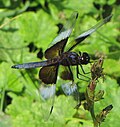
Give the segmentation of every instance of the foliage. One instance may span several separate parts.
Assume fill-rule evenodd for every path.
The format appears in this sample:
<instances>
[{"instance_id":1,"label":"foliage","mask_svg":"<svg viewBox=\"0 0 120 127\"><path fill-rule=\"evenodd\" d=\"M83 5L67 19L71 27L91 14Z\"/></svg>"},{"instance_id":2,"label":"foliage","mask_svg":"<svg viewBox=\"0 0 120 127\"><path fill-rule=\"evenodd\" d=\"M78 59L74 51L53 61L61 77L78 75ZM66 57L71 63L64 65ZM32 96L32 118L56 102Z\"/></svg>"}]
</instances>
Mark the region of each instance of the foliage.
<instances>
[{"instance_id":1,"label":"foliage","mask_svg":"<svg viewBox=\"0 0 120 127\"><path fill-rule=\"evenodd\" d=\"M44 127L60 126L73 127L92 127L93 125L92 119L88 111L84 109L83 104L86 99L82 99L82 104L78 110L74 109L76 102L71 96L64 96L60 89L60 85L61 81L58 81L57 88L57 95L55 98L55 102L53 112L48 120L49 112L51 104L51 100L43 101L39 94L39 88L40 82L38 78L38 73L39 69L19 70L14 70L10 67L15 64L36 61L44 60L43 53L47 48L52 40L57 36L59 29L60 24L64 24L67 19L71 14L72 12L77 10L79 13L79 18L76 25L75 30L71 38L73 38L97 23L101 19L112 13L113 15L112 20L101 28L91 36L74 49L74 51L84 51L88 52L93 60L100 56L101 54L105 57L103 65L105 77L104 82L100 78L98 83L97 81L96 93L100 91L100 90L104 90L104 95L101 97L104 98L95 103L95 112L98 119L101 116L103 109L109 105L113 104L113 108L107 116L104 122L101 123L101 127L117 127L120 125L119 121L120 117L120 107L119 103L120 89L119 85L120 83L120 38L120 17L119 13L120 11L119 0L97 0L99 1L93 0L84 1L82 0L77 0L73 2L72 0L63 0L59 1L55 0L26 0L28 1L22 0L5 0L0 0L0 59L0 127L35 127L39 126ZM81 94L81 99L84 94L89 83L87 82L77 80L80 88L79 91ZM91 65L87 65L84 67L86 71L90 71ZM40 58L36 57L40 55Z\"/></svg>"}]
</instances>

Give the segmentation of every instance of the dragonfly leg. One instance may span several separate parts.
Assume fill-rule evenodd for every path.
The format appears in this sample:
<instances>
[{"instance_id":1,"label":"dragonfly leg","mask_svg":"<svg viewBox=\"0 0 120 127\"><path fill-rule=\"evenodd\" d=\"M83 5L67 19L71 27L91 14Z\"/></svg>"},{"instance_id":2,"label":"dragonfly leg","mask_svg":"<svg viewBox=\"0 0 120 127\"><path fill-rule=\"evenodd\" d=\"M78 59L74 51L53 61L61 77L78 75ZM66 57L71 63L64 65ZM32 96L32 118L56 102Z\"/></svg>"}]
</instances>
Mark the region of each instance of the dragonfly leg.
<instances>
[{"instance_id":1,"label":"dragonfly leg","mask_svg":"<svg viewBox=\"0 0 120 127\"><path fill-rule=\"evenodd\" d=\"M74 81L73 74L71 69L69 65L68 68L71 76L71 80Z\"/></svg>"},{"instance_id":2,"label":"dragonfly leg","mask_svg":"<svg viewBox=\"0 0 120 127\"><path fill-rule=\"evenodd\" d=\"M74 83L74 79L72 70L71 70L70 66L68 66L68 67L70 74L71 79ZM70 65L70 62L67 58L66 60L68 64L69 65Z\"/></svg>"},{"instance_id":3,"label":"dragonfly leg","mask_svg":"<svg viewBox=\"0 0 120 127\"><path fill-rule=\"evenodd\" d=\"M91 72L85 72L82 65L80 64L81 69L84 75L85 74L89 74Z\"/></svg>"},{"instance_id":4,"label":"dragonfly leg","mask_svg":"<svg viewBox=\"0 0 120 127\"><path fill-rule=\"evenodd\" d=\"M81 74L79 71L79 69L78 64L76 70L77 74L77 78L81 80L86 81L87 81L87 82L91 79L87 76L84 75L87 74L87 72L86 74L81 64L81 66L80 66L84 74ZM79 75L84 77L88 79L90 79L88 80L86 80L79 77Z\"/></svg>"}]
</instances>

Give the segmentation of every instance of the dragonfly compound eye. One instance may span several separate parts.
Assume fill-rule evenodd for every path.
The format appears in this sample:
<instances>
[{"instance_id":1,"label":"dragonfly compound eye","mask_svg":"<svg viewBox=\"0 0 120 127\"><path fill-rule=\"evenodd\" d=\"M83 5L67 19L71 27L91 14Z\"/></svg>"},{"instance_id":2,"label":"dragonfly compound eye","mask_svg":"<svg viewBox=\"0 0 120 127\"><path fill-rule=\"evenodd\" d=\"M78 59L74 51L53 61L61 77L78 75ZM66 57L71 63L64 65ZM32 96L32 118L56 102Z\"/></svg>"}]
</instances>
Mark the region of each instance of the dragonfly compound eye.
<instances>
[{"instance_id":1,"label":"dragonfly compound eye","mask_svg":"<svg viewBox=\"0 0 120 127\"><path fill-rule=\"evenodd\" d=\"M87 54L89 53L83 52L79 59L80 60L80 64L88 64L90 61L90 56Z\"/></svg>"}]
</instances>

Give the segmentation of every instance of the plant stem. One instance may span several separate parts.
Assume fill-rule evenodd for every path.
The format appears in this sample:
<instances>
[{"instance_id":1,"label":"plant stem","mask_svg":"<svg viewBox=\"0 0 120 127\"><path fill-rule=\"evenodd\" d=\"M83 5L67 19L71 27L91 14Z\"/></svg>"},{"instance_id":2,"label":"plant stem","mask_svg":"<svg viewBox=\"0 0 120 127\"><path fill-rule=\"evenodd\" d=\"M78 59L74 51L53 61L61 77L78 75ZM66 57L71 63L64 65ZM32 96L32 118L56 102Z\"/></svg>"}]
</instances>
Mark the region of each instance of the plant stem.
<instances>
[{"instance_id":1,"label":"plant stem","mask_svg":"<svg viewBox=\"0 0 120 127\"><path fill-rule=\"evenodd\" d=\"M5 93L5 88L3 88L1 100L1 104L0 109L2 113L3 110L4 103Z\"/></svg>"},{"instance_id":2,"label":"plant stem","mask_svg":"<svg viewBox=\"0 0 120 127\"><path fill-rule=\"evenodd\" d=\"M89 110L90 110L90 113L93 120L94 126L94 127L98 127L98 122L96 120L94 110L94 102L93 102Z\"/></svg>"}]
</instances>

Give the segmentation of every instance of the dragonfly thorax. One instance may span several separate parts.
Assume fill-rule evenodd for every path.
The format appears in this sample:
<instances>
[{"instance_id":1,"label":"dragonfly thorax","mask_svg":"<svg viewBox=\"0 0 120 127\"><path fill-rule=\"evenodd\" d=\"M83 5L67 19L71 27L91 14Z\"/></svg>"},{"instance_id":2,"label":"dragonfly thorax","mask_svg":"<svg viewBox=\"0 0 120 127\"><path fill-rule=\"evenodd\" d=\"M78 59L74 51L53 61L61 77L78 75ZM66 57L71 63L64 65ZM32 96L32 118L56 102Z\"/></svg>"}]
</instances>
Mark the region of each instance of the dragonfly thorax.
<instances>
[{"instance_id":1,"label":"dragonfly thorax","mask_svg":"<svg viewBox=\"0 0 120 127\"><path fill-rule=\"evenodd\" d=\"M79 63L79 58L78 60L79 56L77 53L73 52L64 52L61 56L61 63L60 61L61 65L66 66L68 66L73 65L71 66L75 65L78 65Z\"/></svg>"}]
</instances>

